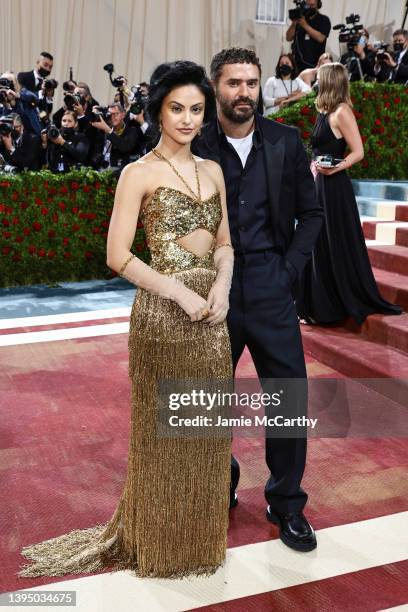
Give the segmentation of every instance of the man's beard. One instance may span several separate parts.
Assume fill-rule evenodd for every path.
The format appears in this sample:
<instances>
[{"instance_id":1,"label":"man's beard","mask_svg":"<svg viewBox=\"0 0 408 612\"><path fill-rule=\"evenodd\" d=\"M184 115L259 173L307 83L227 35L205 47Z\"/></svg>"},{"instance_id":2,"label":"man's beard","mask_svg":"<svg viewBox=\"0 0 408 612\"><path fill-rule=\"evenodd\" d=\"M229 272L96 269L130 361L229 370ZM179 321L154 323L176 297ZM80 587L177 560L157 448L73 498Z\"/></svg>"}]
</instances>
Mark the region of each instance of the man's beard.
<instances>
[{"instance_id":1,"label":"man's beard","mask_svg":"<svg viewBox=\"0 0 408 612\"><path fill-rule=\"evenodd\" d=\"M225 116L232 122L240 124L244 123L253 117L257 109L258 101L248 97L241 97L233 101L230 101L222 97L222 96L219 92L217 98L221 110ZM242 109L236 110L236 105L244 103L249 105L249 109Z\"/></svg>"}]
</instances>

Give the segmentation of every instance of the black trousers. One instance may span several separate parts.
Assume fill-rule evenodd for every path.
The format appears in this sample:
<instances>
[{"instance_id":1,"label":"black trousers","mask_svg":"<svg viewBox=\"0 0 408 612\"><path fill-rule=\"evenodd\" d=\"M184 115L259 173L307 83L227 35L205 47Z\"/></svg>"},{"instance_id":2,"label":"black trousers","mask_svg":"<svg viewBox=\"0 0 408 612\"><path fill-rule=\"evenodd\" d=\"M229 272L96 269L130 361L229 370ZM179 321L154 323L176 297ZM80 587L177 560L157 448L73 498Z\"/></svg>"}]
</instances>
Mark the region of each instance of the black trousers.
<instances>
[{"instance_id":1,"label":"black trousers","mask_svg":"<svg viewBox=\"0 0 408 612\"><path fill-rule=\"evenodd\" d=\"M291 290L293 281L289 272L284 265L284 257L273 250L235 256L234 271L230 295L230 308L227 319L231 344L234 371L246 345L251 354L259 379L306 379L306 369L299 325ZM300 485L304 471L306 458L306 437L274 438L266 436L265 440L266 462L270 471L270 475L265 486L265 497L273 510L283 513L301 510L307 502L307 495ZM240 470L238 461L232 455L231 468L231 489L235 490L239 480Z\"/></svg>"}]
</instances>

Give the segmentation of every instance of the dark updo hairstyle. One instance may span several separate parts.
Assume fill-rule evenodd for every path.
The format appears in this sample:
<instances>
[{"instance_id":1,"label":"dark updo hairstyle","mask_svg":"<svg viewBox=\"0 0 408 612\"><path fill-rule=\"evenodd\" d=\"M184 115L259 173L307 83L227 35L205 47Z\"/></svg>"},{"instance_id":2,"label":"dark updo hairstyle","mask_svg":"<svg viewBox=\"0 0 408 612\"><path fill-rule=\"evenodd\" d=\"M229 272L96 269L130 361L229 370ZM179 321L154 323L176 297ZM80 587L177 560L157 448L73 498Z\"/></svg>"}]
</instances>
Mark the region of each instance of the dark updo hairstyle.
<instances>
[{"instance_id":1,"label":"dark updo hairstyle","mask_svg":"<svg viewBox=\"0 0 408 612\"><path fill-rule=\"evenodd\" d=\"M159 118L163 101L166 96L175 88L186 85L195 85L203 94L205 98L204 123L208 122L216 115L216 108L215 95L211 84L203 67L191 61L180 61L182 60L160 64L154 71L151 76L149 90L149 99L147 105L147 111L149 119L158 132L160 122Z\"/></svg>"}]
</instances>

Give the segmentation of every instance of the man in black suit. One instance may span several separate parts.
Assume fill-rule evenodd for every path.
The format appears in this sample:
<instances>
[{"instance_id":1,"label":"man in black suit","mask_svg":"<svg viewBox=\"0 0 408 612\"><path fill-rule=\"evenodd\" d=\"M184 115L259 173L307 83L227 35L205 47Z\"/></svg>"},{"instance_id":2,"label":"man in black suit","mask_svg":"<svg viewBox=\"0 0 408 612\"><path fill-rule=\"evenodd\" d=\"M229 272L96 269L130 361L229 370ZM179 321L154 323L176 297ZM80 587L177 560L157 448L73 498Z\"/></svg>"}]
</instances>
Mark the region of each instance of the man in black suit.
<instances>
[{"instance_id":1,"label":"man in black suit","mask_svg":"<svg viewBox=\"0 0 408 612\"><path fill-rule=\"evenodd\" d=\"M394 32L393 37L393 51L392 53L381 50L377 53L374 69L374 73L378 82L390 81L403 84L408 82L408 30L399 29ZM380 54L381 60L377 59Z\"/></svg>"},{"instance_id":2,"label":"man in black suit","mask_svg":"<svg viewBox=\"0 0 408 612\"><path fill-rule=\"evenodd\" d=\"M26 89L35 93L38 93L41 89L43 81L51 74L53 63L53 57L49 52L42 51L36 63L36 68L31 71L18 73L17 78L21 86Z\"/></svg>"},{"instance_id":3,"label":"man in black suit","mask_svg":"<svg viewBox=\"0 0 408 612\"><path fill-rule=\"evenodd\" d=\"M193 151L201 156L218 162L222 167L226 184L228 212L232 244L235 254L234 270L230 295L230 308L227 319L231 343L234 371L245 347L249 349L264 389L274 379L299 379L306 384L306 370L299 326L292 294L292 286L310 257L322 223L322 211L316 199L314 183L308 160L297 129L264 118L256 112L260 90L261 66L254 52L247 49L232 48L221 51L211 61L211 76L217 97L218 117L205 127ZM272 438L266 434L266 461L271 473L264 491L268 503L267 519L278 524L282 541L295 550L308 551L316 547L315 533L302 512L308 497L300 486L306 460L306 436ZM232 456L231 474L230 507L237 505L236 487L239 479L239 464Z\"/></svg>"},{"instance_id":4,"label":"man in black suit","mask_svg":"<svg viewBox=\"0 0 408 612\"><path fill-rule=\"evenodd\" d=\"M3 157L6 163L17 168L19 171L28 170L36 171L41 168L43 156L40 137L38 135L25 131L22 119L16 112L10 115L13 119L13 131L9 134L0 136L0 153Z\"/></svg>"}]
</instances>

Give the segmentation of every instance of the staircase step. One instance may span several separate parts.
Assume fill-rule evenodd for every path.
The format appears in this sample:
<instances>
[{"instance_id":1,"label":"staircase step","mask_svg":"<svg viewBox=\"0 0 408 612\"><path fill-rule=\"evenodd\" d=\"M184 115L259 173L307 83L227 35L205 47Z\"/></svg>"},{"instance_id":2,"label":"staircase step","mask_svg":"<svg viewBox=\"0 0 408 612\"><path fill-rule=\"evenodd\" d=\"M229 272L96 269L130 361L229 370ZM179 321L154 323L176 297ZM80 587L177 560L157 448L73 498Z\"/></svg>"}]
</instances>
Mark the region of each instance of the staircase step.
<instances>
[{"instance_id":1,"label":"staircase step","mask_svg":"<svg viewBox=\"0 0 408 612\"><path fill-rule=\"evenodd\" d=\"M403 227L405 228L397 228L396 233L396 244L402 246L408 247L408 228Z\"/></svg>"},{"instance_id":2,"label":"staircase step","mask_svg":"<svg viewBox=\"0 0 408 612\"><path fill-rule=\"evenodd\" d=\"M408 248L399 245L391 246L387 245L375 246L368 244L368 252L370 260L372 266L378 268L399 274L408 275Z\"/></svg>"},{"instance_id":3,"label":"staircase step","mask_svg":"<svg viewBox=\"0 0 408 612\"><path fill-rule=\"evenodd\" d=\"M390 302L400 305L404 310L408 311L408 280L406 276L393 273L377 268L373 268L373 272L380 292L383 298Z\"/></svg>"},{"instance_id":4,"label":"staircase step","mask_svg":"<svg viewBox=\"0 0 408 612\"><path fill-rule=\"evenodd\" d=\"M376 217L384 221L396 221L394 220L404 221L408 221L408 203L402 202L395 200L386 200L379 198L360 196L356 196L356 199L360 215Z\"/></svg>"},{"instance_id":5,"label":"staircase step","mask_svg":"<svg viewBox=\"0 0 408 612\"><path fill-rule=\"evenodd\" d=\"M352 180L352 181L355 194L368 197L371 197L396 200L408 202L408 182L404 181L381 181L359 180Z\"/></svg>"},{"instance_id":6,"label":"staircase step","mask_svg":"<svg viewBox=\"0 0 408 612\"><path fill-rule=\"evenodd\" d=\"M363 324L359 326L351 319L347 321L346 326L347 329L357 335L363 336L374 342L394 348L405 353L408 357L408 314L392 316L387 316L379 314L369 316Z\"/></svg>"},{"instance_id":7,"label":"staircase step","mask_svg":"<svg viewBox=\"0 0 408 612\"><path fill-rule=\"evenodd\" d=\"M390 346L377 344L342 327L330 327L308 326L301 326L304 351L314 358L352 378L395 378L408 379L408 355Z\"/></svg>"},{"instance_id":8,"label":"staircase step","mask_svg":"<svg viewBox=\"0 0 408 612\"><path fill-rule=\"evenodd\" d=\"M363 219L362 220L363 231L366 238L377 240L383 244L395 245L397 238L397 230L399 229L408 231L408 224L400 221L384 221L380 219L370 220Z\"/></svg>"}]
</instances>

